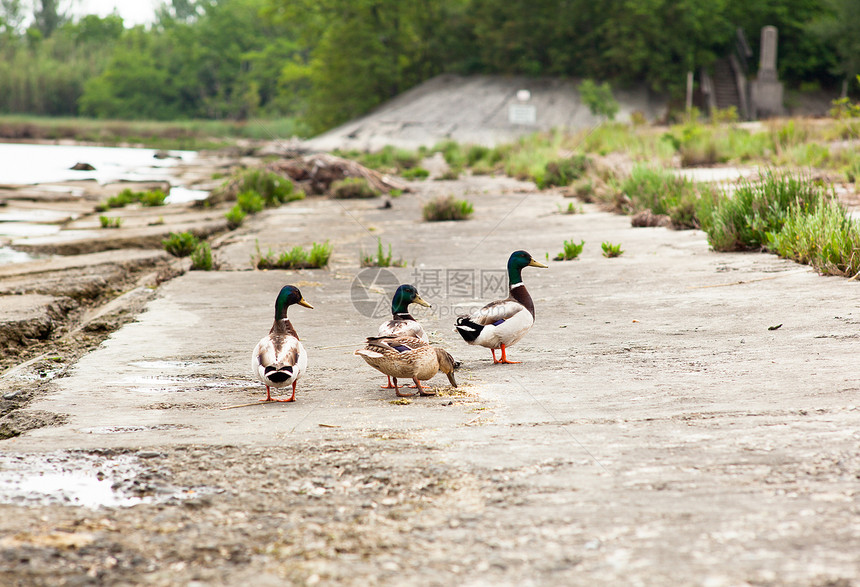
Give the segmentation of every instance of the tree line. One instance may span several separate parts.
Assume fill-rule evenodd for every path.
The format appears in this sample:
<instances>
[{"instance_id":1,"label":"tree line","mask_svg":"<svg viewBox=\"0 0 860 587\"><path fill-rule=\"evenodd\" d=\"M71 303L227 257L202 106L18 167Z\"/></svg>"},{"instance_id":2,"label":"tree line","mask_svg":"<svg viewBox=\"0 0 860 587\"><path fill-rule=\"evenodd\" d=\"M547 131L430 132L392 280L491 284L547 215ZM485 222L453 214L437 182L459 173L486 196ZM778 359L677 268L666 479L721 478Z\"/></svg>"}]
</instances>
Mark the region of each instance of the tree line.
<instances>
[{"instance_id":1,"label":"tree line","mask_svg":"<svg viewBox=\"0 0 860 587\"><path fill-rule=\"evenodd\" d=\"M779 76L792 87L833 86L860 71L860 0L789 0L762 2L731 0L335 0L173 0L162 5L152 25L125 28L120 16L70 18L62 12L60 0L35 0L28 15L21 0L0 0L0 113L130 119L247 119L251 117L296 117L310 133L321 131L361 114L414 85L440 73L558 76L609 80L615 88L637 83L677 97L683 92L686 72L709 66L733 50L738 27L745 32L754 55L758 55L759 31L765 24L779 27Z\"/></svg>"}]
</instances>

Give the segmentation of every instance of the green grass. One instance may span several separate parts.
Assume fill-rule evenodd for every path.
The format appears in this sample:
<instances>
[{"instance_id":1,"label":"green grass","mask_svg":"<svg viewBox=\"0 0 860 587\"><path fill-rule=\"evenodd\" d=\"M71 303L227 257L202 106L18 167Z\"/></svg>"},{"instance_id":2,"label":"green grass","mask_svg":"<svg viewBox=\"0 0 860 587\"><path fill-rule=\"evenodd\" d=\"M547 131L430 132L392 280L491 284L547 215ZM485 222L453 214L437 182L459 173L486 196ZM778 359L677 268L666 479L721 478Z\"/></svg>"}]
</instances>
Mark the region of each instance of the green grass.
<instances>
[{"instance_id":1,"label":"green grass","mask_svg":"<svg viewBox=\"0 0 860 587\"><path fill-rule=\"evenodd\" d=\"M711 217L702 227L707 231L710 245L717 251L731 251L760 249L768 242L767 233L780 233L792 207L809 212L826 197L826 189L822 185L802 176L795 176L790 173L769 170L762 173L756 181L744 180L730 197L721 198L716 204Z\"/></svg>"},{"instance_id":2,"label":"green grass","mask_svg":"<svg viewBox=\"0 0 860 587\"><path fill-rule=\"evenodd\" d=\"M347 178L333 182L330 188L330 192L332 197L339 199L374 198L380 196L380 192L373 188L365 178Z\"/></svg>"},{"instance_id":3,"label":"green grass","mask_svg":"<svg viewBox=\"0 0 860 587\"><path fill-rule=\"evenodd\" d=\"M427 203L424 207L422 213L425 221L465 220L471 217L474 211L474 207L469 201L457 199L452 195L443 197L439 197Z\"/></svg>"},{"instance_id":4,"label":"green grass","mask_svg":"<svg viewBox=\"0 0 860 587\"><path fill-rule=\"evenodd\" d=\"M584 246L584 239L578 245L573 239L564 241L563 246L563 251L556 256L554 260L570 260L575 259L582 253Z\"/></svg>"},{"instance_id":5,"label":"green grass","mask_svg":"<svg viewBox=\"0 0 860 587\"><path fill-rule=\"evenodd\" d=\"M579 179L585 172L587 163L587 157L582 154L577 154L569 157L548 162L545 167L544 172L537 182L538 187L541 189L554 186L568 186L575 180Z\"/></svg>"},{"instance_id":6,"label":"green grass","mask_svg":"<svg viewBox=\"0 0 860 587\"><path fill-rule=\"evenodd\" d=\"M123 219L119 217L112 217L101 215L99 217L100 224L102 228L120 228L123 222Z\"/></svg>"},{"instance_id":7,"label":"green grass","mask_svg":"<svg viewBox=\"0 0 860 587\"><path fill-rule=\"evenodd\" d=\"M305 194L301 191L295 189L292 181L276 173L260 168L251 168L240 171L234 175L236 195L246 192L254 192L262 197L265 207L276 207L287 202L304 199Z\"/></svg>"},{"instance_id":8,"label":"green grass","mask_svg":"<svg viewBox=\"0 0 860 587\"><path fill-rule=\"evenodd\" d=\"M334 150L333 154L345 158L357 161L366 167L386 173L399 174L403 175L404 171L417 167L423 156L423 151L413 151L391 146L387 146L378 151L366 152L355 150L346 151Z\"/></svg>"},{"instance_id":9,"label":"green grass","mask_svg":"<svg viewBox=\"0 0 860 587\"><path fill-rule=\"evenodd\" d=\"M140 203L146 207L164 206L167 194L160 189L156 189L150 191L142 192L139 198Z\"/></svg>"},{"instance_id":10,"label":"green grass","mask_svg":"<svg viewBox=\"0 0 860 587\"><path fill-rule=\"evenodd\" d=\"M161 242L166 252L176 257L185 257L192 254L199 244L199 240L196 236L189 232L175 233L171 232L168 237Z\"/></svg>"},{"instance_id":11,"label":"green grass","mask_svg":"<svg viewBox=\"0 0 860 587\"><path fill-rule=\"evenodd\" d=\"M209 271L214 268L211 246L206 242L200 242L191 254L191 269Z\"/></svg>"},{"instance_id":12,"label":"green grass","mask_svg":"<svg viewBox=\"0 0 860 587\"><path fill-rule=\"evenodd\" d=\"M247 214L252 214L260 212L265 208L266 202L263 197L256 191L252 189L248 189L237 194L236 201L236 205L239 209Z\"/></svg>"},{"instance_id":13,"label":"green grass","mask_svg":"<svg viewBox=\"0 0 860 587\"><path fill-rule=\"evenodd\" d=\"M327 241L321 244L314 242L310 250L306 250L300 246L296 246L289 250L277 253L270 250L265 254L261 254L258 242L256 246L256 255L254 259L254 266L259 269L303 269L324 267L328 264L332 249L331 245Z\"/></svg>"},{"instance_id":14,"label":"green grass","mask_svg":"<svg viewBox=\"0 0 860 587\"><path fill-rule=\"evenodd\" d=\"M399 267L405 266L405 262L401 259L393 260L392 246L389 242L388 246L387 255L385 252L380 238L378 238L378 244L376 258L371 254L365 254L362 252L360 256L360 265L363 267L388 267L392 266Z\"/></svg>"},{"instance_id":15,"label":"green grass","mask_svg":"<svg viewBox=\"0 0 860 587\"><path fill-rule=\"evenodd\" d=\"M242 209L241 205L237 203L231 210L225 213L225 217L231 230L240 227L247 215L246 211Z\"/></svg>"},{"instance_id":16,"label":"green grass","mask_svg":"<svg viewBox=\"0 0 860 587\"><path fill-rule=\"evenodd\" d=\"M559 213L566 215L572 215L579 214L583 213L583 209L572 202L569 202L566 208L558 204L557 207Z\"/></svg>"},{"instance_id":17,"label":"green grass","mask_svg":"<svg viewBox=\"0 0 860 587\"><path fill-rule=\"evenodd\" d=\"M188 150L215 149L232 145L236 139L253 139L270 140L272 136L309 136L307 128L295 118L256 120L254 124L224 120L194 120L165 122L159 121L135 121L61 117L44 117L24 115L1 115L0 120L0 136L9 138L24 137L40 140L70 139L108 145L131 144L158 149L179 149Z\"/></svg>"},{"instance_id":18,"label":"green grass","mask_svg":"<svg viewBox=\"0 0 860 587\"><path fill-rule=\"evenodd\" d=\"M636 165L628 178L621 181L621 191L630 198L631 213L649 209L655 214L669 215L674 228L696 228L700 226L697 211L699 196L695 183L686 178L675 174L668 170L641 165Z\"/></svg>"},{"instance_id":19,"label":"green grass","mask_svg":"<svg viewBox=\"0 0 860 587\"><path fill-rule=\"evenodd\" d=\"M602 253L604 257L611 258L621 256L624 252L621 248L621 244L613 244L609 242L603 242L601 246L603 253Z\"/></svg>"},{"instance_id":20,"label":"green grass","mask_svg":"<svg viewBox=\"0 0 860 587\"><path fill-rule=\"evenodd\" d=\"M400 174L404 179L413 180L421 180L426 179L429 175L429 171L422 167L414 167L403 170Z\"/></svg>"},{"instance_id":21,"label":"green grass","mask_svg":"<svg viewBox=\"0 0 860 587\"><path fill-rule=\"evenodd\" d=\"M105 211L108 209L125 207L130 204L138 202L147 207L164 206L167 194L160 189L139 192L126 188L117 194L109 197L103 202L96 206L96 211Z\"/></svg>"},{"instance_id":22,"label":"green grass","mask_svg":"<svg viewBox=\"0 0 860 587\"><path fill-rule=\"evenodd\" d=\"M860 225L847 214L843 205L834 199L817 204L811 211L800 207L792 207L780 231L767 233L767 248L782 257L813 266L818 271L823 274L846 276L854 276L860 272Z\"/></svg>"}]
</instances>

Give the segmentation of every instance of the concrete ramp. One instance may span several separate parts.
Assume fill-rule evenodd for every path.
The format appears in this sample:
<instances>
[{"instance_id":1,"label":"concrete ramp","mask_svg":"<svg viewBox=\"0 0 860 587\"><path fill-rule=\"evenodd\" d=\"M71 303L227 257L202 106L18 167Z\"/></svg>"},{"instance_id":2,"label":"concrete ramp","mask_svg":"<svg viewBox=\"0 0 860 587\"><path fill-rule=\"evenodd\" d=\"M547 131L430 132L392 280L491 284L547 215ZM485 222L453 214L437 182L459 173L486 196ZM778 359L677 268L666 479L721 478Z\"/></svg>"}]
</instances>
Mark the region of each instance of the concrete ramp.
<instances>
[{"instance_id":1,"label":"concrete ramp","mask_svg":"<svg viewBox=\"0 0 860 587\"><path fill-rule=\"evenodd\" d=\"M593 127L601 121L581 102L577 89L580 80L515 76L471 76L443 75L434 78L396 97L365 116L335 128L308 141L308 146L315 150L351 149L376 150L388 145L410 148L430 146L447 138L463 143L491 146L515 140L520 136L556 128L580 129ZM643 87L638 89L613 91L621 108L615 120L629 121L632 113L639 110L649 121L661 117L667 108L666 99L655 97ZM516 96L520 90L528 90L530 97L526 102ZM521 122L511 122L511 107ZM529 120L529 107L533 107L534 120Z\"/></svg>"}]
</instances>

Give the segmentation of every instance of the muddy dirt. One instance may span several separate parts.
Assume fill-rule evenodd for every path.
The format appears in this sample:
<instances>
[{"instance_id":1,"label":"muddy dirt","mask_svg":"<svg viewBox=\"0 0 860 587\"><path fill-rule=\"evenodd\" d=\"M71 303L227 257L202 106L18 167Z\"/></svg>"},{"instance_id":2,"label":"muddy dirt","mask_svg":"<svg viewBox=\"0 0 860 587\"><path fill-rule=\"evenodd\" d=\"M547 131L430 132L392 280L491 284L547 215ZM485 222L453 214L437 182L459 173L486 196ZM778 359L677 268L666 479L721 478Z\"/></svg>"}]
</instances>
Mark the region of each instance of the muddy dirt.
<instances>
[{"instance_id":1,"label":"muddy dirt","mask_svg":"<svg viewBox=\"0 0 860 587\"><path fill-rule=\"evenodd\" d=\"M630 219L583 205L584 214L559 214L569 199L511 179L478 177L413 183L414 192L391 200L345 201L313 198L263 212L217 242L220 272L187 272L150 290L133 317L89 352L51 371L48 356L1 379L33 395L30 403L2 420L15 437L3 442L0 517L0 583L13 585L104 584L590 585L595 584L860 585L860 376L856 370L860 322L860 284L816 275L811 269L764 254L714 254L702 232L630 227ZM375 286L359 276L361 253L376 253L377 237L408 265L389 269L397 281L414 283L434 308L414 311L432 339L461 360L456 391L440 375L432 381L440 395L401 401L379 386L383 378L351 354L382 320L372 309L387 306L384 279ZM488 350L467 346L452 330L454 315L492 299L509 252L522 247L545 263L571 238L587 242L581 258L523 272L536 306L537 324L508 354L518 365L493 365ZM297 403L229 408L266 395L250 372L250 350L271 325L274 297L284 283L295 283L315 309L291 308L290 316L310 355L308 374L298 384ZM335 249L328 270L252 271L248 262L256 248L277 250L328 239ZM475 204L474 219L464 222L422 223L420 207L434 196L464 196ZM100 507L67 489L39 493L38 486L62 474L108 489ZM623 256L609 260L600 254L602 241L622 244Z\"/></svg>"}]
</instances>

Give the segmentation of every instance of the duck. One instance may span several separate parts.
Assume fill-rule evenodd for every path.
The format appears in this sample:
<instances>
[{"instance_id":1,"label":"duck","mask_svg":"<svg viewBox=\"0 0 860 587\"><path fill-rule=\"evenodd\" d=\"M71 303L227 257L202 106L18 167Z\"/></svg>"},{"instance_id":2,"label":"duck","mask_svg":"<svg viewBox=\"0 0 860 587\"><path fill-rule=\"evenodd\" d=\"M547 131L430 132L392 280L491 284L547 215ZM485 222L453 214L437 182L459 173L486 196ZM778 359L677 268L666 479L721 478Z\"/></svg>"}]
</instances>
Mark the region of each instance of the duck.
<instances>
[{"instance_id":1,"label":"duck","mask_svg":"<svg viewBox=\"0 0 860 587\"><path fill-rule=\"evenodd\" d=\"M429 337L420 323L415 320L408 310L408 306L413 303L426 307L432 307L419 294L416 287L410 284L402 284L396 290L391 302L392 319L383 323L379 326L377 336L381 337L388 336L416 338L425 342L429 343ZM384 389L393 389L390 375L387 384L380 387Z\"/></svg>"},{"instance_id":2,"label":"duck","mask_svg":"<svg viewBox=\"0 0 860 587\"><path fill-rule=\"evenodd\" d=\"M298 288L292 285L284 285L276 298L274 322L268 335L262 338L254 349L251 360L253 372L259 381L266 387L267 395L261 402L295 402L296 383L306 371L308 360L307 354L295 330L287 316L288 307L296 304L313 310L312 305L305 300ZM292 395L287 399L276 399L271 396L271 388L280 389L292 385Z\"/></svg>"},{"instance_id":3,"label":"duck","mask_svg":"<svg viewBox=\"0 0 860 587\"><path fill-rule=\"evenodd\" d=\"M392 378L393 386L398 397L410 397L416 394L401 392L397 382L398 378L411 378L421 396L431 396L436 394L421 386L420 380L429 380L440 371L446 374L451 385L457 387L454 375L455 361L447 351L414 337L392 336L367 337L365 348L354 350L354 354L363 358L367 364Z\"/></svg>"},{"instance_id":4,"label":"duck","mask_svg":"<svg viewBox=\"0 0 860 587\"><path fill-rule=\"evenodd\" d=\"M509 295L505 299L493 301L469 315L459 315L454 328L468 344L482 346L491 349L494 364L511 364L520 362L507 359L506 349L521 340L534 324L535 314L534 304L523 282L521 273L524 268L529 266L543 268L549 267L537 261L525 250L517 250L510 255L507 264L507 269L509 280ZM495 352L501 349L501 358L497 361Z\"/></svg>"}]
</instances>

